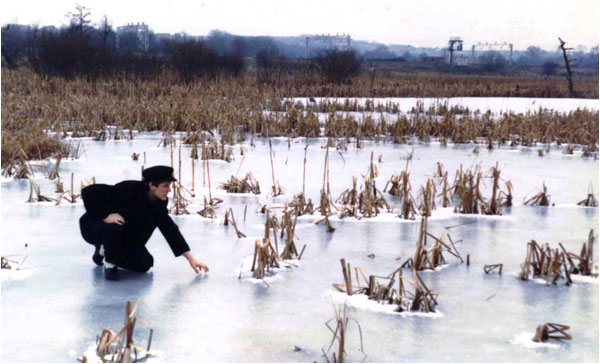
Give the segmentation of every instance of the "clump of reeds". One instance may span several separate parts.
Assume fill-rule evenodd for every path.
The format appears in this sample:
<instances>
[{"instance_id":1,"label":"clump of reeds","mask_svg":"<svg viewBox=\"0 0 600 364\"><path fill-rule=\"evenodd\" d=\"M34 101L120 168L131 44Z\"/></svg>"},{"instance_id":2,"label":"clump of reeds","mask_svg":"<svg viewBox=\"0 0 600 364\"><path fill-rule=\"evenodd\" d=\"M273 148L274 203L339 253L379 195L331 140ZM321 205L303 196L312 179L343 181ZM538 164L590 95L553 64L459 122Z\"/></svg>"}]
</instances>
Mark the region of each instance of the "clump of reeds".
<instances>
[{"instance_id":1,"label":"clump of reeds","mask_svg":"<svg viewBox=\"0 0 600 364\"><path fill-rule=\"evenodd\" d=\"M373 150L371 153L370 162L367 172L367 174L366 174L370 180L373 180L379 176L379 172L377 167L373 161L374 154Z\"/></svg>"},{"instance_id":2,"label":"clump of reeds","mask_svg":"<svg viewBox=\"0 0 600 364\"><path fill-rule=\"evenodd\" d=\"M20 149L17 156L12 158L3 166L2 171L2 176L7 178L22 179L32 178L34 176L34 172L28 162L27 163L28 158L24 151Z\"/></svg>"},{"instance_id":3,"label":"clump of reeds","mask_svg":"<svg viewBox=\"0 0 600 364\"><path fill-rule=\"evenodd\" d=\"M349 306L345 303L342 305L334 306L335 313L335 317L328 320L325 324L332 333L333 337L326 351L322 348L323 354L328 362L330 362L328 354L336 341L338 342L337 355L334 350L331 354L331 362L338 363L343 363L345 358L346 352L345 348L346 346L346 340L348 324L351 320L356 324L359 330L360 344L360 349L358 349L366 358L363 348L362 330L359 323L354 319L348 317L347 309ZM331 321L335 321L335 327L330 326Z\"/></svg>"},{"instance_id":4,"label":"clump of reeds","mask_svg":"<svg viewBox=\"0 0 600 364\"><path fill-rule=\"evenodd\" d=\"M201 147L201 156L202 160L222 160L227 162L231 162L234 157L232 148L226 147L223 139L221 139L221 143L217 143L217 142L213 140L208 142L202 142Z\"/></svg>"},{"instance_id":5,"label":"clump of reeds","mask_svg":"<svg viewBox=\"0 0 600 364\"><path fill-rule=\"evenodd\" d=\"M570 327L569 326L555 323L545 323L537 327L535 335L532 339L532 341L537 342L545 342L550 339L565 340L570 340L572 339L571 335L566 332Z\"/></svg>"},{"instance_id":6,"label":"clump of reeds","mask_svg":"<svg viewBox=\"0 0 600 364\"><path fill-rule=\"evenodd\" d=\"M59 172L59 168L62 158L62 153L59 153L56 158L57 158L57 160L52 171L48 173L47 179L53 180L60 177Z\"/></svg>"},{"instance_id":7,"label":"clump of reeds","mask_svg":"<svg viewBox=\"0 0 600 364\"><path fill-rule=\"evenodd\" d=\"M31 179L29 180L30 184L30 192L28 200L26 201L27 203L42 202L49 202L56 201L53 199L45 196L40 193L40 189L38 185Z\"/></svg>"},{"instance_id":8,"label":"clump of reeds","mask_svg":"<svg viewBox=\"0 0 600 364\"><path fill-rule=\"evenodd\" d=\"M294 211L294 215L301 216L307 214L312 215L316 211L312 201L310 198L307 200L304 195L304 193L297 193L293 198L289 205Z\"/></svg>"},{"instance_id":9,"label":"clump of reeds","mask_svg":"<svg viewBox=\"0 0 600 364\"><path fill-rule=\"evenodd\" d=\"M449 185L448 180L448 172L443 170L443 165L438 162L438 166L435 175L434 173L434 178L440 179L439 183L441 188L441 193L437 196L441 198L442 207L445 208L449 207L453 205L454 195L453 191L454 191L453 187Z\"/></svg>"},{"instance_id":10,"label":"clump of reeds","mask_svg":"<svg viewBox=\"0 0 600 364\"><path fill-rule=\"evenodd\" d=\"M413 311L424 312L426 313L435 312L435 308L438 294L431 291L424 283L414 268L413 273L414 280L410 280L403 277L401 266L386 277L370 275L368 281L360 267L355 267L356 284L352 284L352 268L350 263L346 263L345 259L341 259L342 271L344 278L344 284L337 283L333 284L334 288L351 296L355 294L362 294L366 295L371 299L381 303L397 305L396 312ZM406 289L405 282L411 285L415 288L414 293ZM360 279L362 276L365 286L361 285ZM396 282L399 284L395 287Z\"/></svg>"},{"instance_id":11,"label":"clump of reeds","mask_svg":"<svg viewBox=\"0 0 600 364\"><path fill-rule=\"evenodd\" d=\"M248 172L244 178L240 179L232 175L230 180L226 182L220 184L219 188L225 190L229 193L252 193L257 195L260 194L260 186L258 181L254 177L251 172Z\"/></svg>"},{"instance_id":12,"label":"clump of reeds","mask_svg":"<svg viewBox=\"0 0 600 364\"><path fill-rule=\"evenodd\" d=\"M271 243L269 236L269 232L272 222L269 218L269 214L267 212L267 218L265 228L265 236L262 241L258 240L255 241L255 248L251 270L253 273L253 278L260 279L264 278L266 272L273 268L279 268L279 258L276 250ZM275 247L277 247L276 240L274 241ZM273 229L274 236L276 237L276 233Z\"/></svg>"},{"instance_id":13,"label":"clump of reeds","mask_svg":"<svg viewBox=\"0 0 600 364\"><path fill-rule=\"evenodd\" d=\"M191 196L191 192L186 189L178 180L172 183L173 189L173 203L169 209L169 213L176 215L188 215L191 213L186 209L191 203L188 196Z\"/></svg>"},{"instance_id":14,"label":"clump of reeds","mask_svg":"<svg viewBox=\"0 0 600 364\"><path fill-rule=\"evenodd\" d=\"M81 196L77 194L75 194L74 189L74 173L71 173L71 180L70 189L62 193L60 193L56 200L56 205L60 205L61 201L65 200L70 203L77 203L77 198Z\"/></svg>"},{"instance_id":15,"label":"clump of reeds","mask_svg":"<svg viewBox=\"0 0 600 364\"><path fill-rule=\"evenodd\" d=\"M364 187L358 192L357 185L357 181L356 177L353 177L353 181L352 188L344 190L340 195L336 201L336 203L341 204L339 217L341 218L349 216L360 218L364 217L368 218L377 216L380 212L380 210L385 209L390 212L391 208L379 190L374 185L371 179L368 176L364 178Z\"/></svg>"},{"instance_id":16,"label":"clump of reeds","mask_svg":"<svg viewBox=\"0 0 600 364\"><path fill-rule=\"evenodd\" d=\"M521 266L522 270L519 276L521 280L527 280L531 277L536 278L542 278L546 280L546 284L550 283L555 284L560 279L566 279L567 285L572 283L570 276L570 272L567 266L567 262L569 259L561 245L562 252L557 249L551 249L548 244L540 246L533 240L527 244L527 251L525 261Z\"/></svg>"},{"instance_id":17,"label":"clump of reeds","mask_svg":"<svg viewBox=\"0 0 600 364\"><path fill-rule=\"evenodd\" d=\"M110 328L104 329L101 334L97 337L96 344L96 354L102 362L117 363L123 363L136 362L144 360L150 356L150 350L153 333L153 329L149 327L149 333L146 349L134 343L133 338L135 327L138 322L143 323L143 321L134 316L139 305L139 300L132 309L131 302L127 300L125 315L125 324L116 332ZM88 362L88 358L83 356L77 360L84 363Z\"/></svg>"},{"instance_id":18,"label":"clump of reeds","mask_svg":"<svg viewBox=\"0 0 600 364\"><path fill-rule=\"evenodd\" d=\"M400 197L401 201L401 210L399 216L403 219L409 219L414 220L416 211L414 198L411 193L411 185L409 179L409 175L408 168L400 173L400 175L393 175L387 183L384 189L385 193L389 185L390 187L388 193L394 196Z\"/></svg>"},{"instance_id":19,"label":"clump of reeds","mask_svg":"<svg viewBox=\"0 0 600 364\"><path fill-rule=\"evenodd\" d=\"M566 251L561 243L559 244L569 264L569 273L574 274L579 274L585 276L598 276L598 272L594 270L593 264L594 248L596 238L593 229L591 229L589 234L587 243L584 242L579 255ZM578 261L577 265L574 260Z\"/></svg>"},{"instance_id":20,"label":"clump of reeds","mask_svg":"<svg viewBox=\"0 0 600 364\"><path fill-rule=\"evenodd\" d=\"M419 193L417 197L418 202L417 204L421 215L429 217L431 214L432 210L436 209L435 196L436 198L436 189L435 184L432 178L429 178L424 186L419 189Z\"/></svg>"},{"instance_id":21,"label":"clump of reeds","mask_svg":"<svg viewBox=\"0 0 600 364\"><path fill-rule=\"evenodd\" d=\"M454 196L458 199L458 203L455 207L455 212L466 214L471 214L500 215L500 206L512 206L512 183L509 181L505 181L506 191L500 190L500 170L497 162L495 167L490 168L489 176L492 180L492 195L489 200L485 199L481 193L480 186L483 178L480 166L476 166L474 170L468 169L463 172L462 167L457 171L453 188Z\"/></svg>"},{"instance_id":22,"label":"clump of reeds","mask_svg":"<svg viewBox=\"0 0 600 364\"><path fill-rule=\"evenodd\" d=\"M592 207L598 207L598 202L593 192L593 188L591 184L590 185L588 190L588 194L586 198L578 202L577 205L581 206Z\"/></svg>"},{"instance_id":23,"label":"clump of reeds","mask_svg":"<svg viewBox=\"0 0 600 364\"><path fill-rule=\"evenodd\" d=\"M285 260L290 259L296 259L300 260L306 247L305 243L300 253L296 246L296 240L299 240L299 238L295 233L296 224L298 215L294 215L293 223L291 216L291 211L286 208L282 214L281 225L281 234L280 238L284 239L284 248L281 254L281 258Z\"/></svg>"},{"instance_id":24,"label":"clump of reeds","mask_svg":"<svg viewBox=\"0 0 600 364\"><path fill-rule=\"evenodd\" d=\"M550 196L547 192L547 188L545 185L545 181L543 184L542 191L541 191L535 195L524 202L524 205L537 206L550 206Z\"/></svg>"},{"instance_id":25,"label":"clump of reeds","mask_svg":"<svg viewBox=\"0 0 600 364\"><path fill-rule=\"evenodd\" d=\"M509 181L505 181L506 191L500 190L499 181L500 183L500 175L501 171L498 167L498 161L495 167L491 167L489 177L493 178L492 179L492 195L489 201L485 201L483 205L484 209L483 209L482 213L488 215L501 215L499 207L502 206L512 206L512 183Z\"/></svg>"},{"instance_id":26,"label":"clump of reeds","mask_svg":"<svg viewBox=\"0 0 600 364\"><path fill-rule=\"evenodd\" d=\"M215 197L210 198L207 200L206 196L204 196L203 201L204 201L202 210L196 212L200 215L200 216L213 219L217 218L216 209L217 207L218 209L218 204L222 203L224 201L220 199Z\"/></svg>"},{"instance_id":27,"label":"clump of reeds","mask_svg":"<svg viewBox=\"0 0 600 364\"><path fill-rule=\"evenodd\" d=\"M403 263L401 267L404 268L411 268L417 271L428 270L435 270L436 268L446 264L446 261L443 255L444 252L447 252L458 258L462 261L460 254L456 248L454 242L449 234L445 233L439 238L435 236L427 231L427 215L422 215L420 226L419 234L414 255ZM434 242L428 250L427 247L427 239L428 237L434 240ZM447 242L443 241L447 239Z\"/></svg>"}]
</instances>

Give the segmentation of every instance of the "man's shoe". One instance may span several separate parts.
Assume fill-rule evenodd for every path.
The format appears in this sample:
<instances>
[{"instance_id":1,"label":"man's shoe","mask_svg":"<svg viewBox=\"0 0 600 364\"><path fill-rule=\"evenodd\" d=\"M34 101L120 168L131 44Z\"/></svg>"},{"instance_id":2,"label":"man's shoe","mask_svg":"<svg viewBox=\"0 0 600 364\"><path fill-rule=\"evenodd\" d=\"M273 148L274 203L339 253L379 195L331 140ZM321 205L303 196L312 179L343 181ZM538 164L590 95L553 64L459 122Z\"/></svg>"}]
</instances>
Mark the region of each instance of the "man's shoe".
<instances>
[{"instance_id":1,"label":"man's shoe","mask_svg":"<svg viewBox=\"0 0 600 364\"><path fill-rule=\"evenodd\" d=\"M106 268L104 269L105 277L108 280L117 281L121 278L120 277L117 266L112 268Z\"/></svg>"},{"instance_id":2,"label":"man's shoe","mask_svg":"<svg viewBox=\"0 0 600 364\"><path fill-rule=\"evenodd\" d=\"M95 250L92 258L95 264L100 266L104 264L103 263L104 258L100 253L101 244L96 244L95 246Z\"/></svg>"}]
</instances>

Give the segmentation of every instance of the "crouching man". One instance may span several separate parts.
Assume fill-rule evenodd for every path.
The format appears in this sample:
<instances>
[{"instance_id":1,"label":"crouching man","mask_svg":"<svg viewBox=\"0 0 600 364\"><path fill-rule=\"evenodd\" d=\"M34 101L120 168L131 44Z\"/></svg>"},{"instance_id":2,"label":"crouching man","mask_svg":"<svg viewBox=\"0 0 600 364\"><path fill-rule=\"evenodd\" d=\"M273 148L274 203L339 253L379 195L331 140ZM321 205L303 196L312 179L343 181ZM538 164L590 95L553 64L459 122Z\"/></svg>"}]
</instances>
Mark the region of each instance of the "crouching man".
<instances>
[{"instance_id":1,"label":"crouching man","mask_svg":"<svg viewBox=\"0 0 600 364\"><path fill-rule=\"evenodd\" d=\"M176 257L183 255L196 273L209 270L207 265L199 261L193 256L187 243L176 225L168 214L167 205L171 182L176 181L173 175L173 168L165 166L155 166L142 171L143 181L124 181L114 185L96 184L85 187L81 192L86 212L80 219L81 233L85 241L96 246L92 260L98 265L104 264L105 278L109 280L119 280L118 267L143 273L148 271L153 265L154 259L145 246L157 226Z\"/></svg>"}]
</instances>

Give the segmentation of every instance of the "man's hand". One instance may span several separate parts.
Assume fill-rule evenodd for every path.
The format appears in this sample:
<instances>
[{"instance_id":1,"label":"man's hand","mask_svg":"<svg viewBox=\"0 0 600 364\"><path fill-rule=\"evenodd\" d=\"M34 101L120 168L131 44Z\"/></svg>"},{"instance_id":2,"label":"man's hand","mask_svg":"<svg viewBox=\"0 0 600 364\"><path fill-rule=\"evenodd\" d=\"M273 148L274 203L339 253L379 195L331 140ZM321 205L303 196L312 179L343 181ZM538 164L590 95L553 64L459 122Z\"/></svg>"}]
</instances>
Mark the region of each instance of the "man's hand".
<instances>
[{"instance_id":1,"label":"man's hand","mask_svg":"<svg viewBox=\"0 0 600 364\"><path fill-rule=\"evenodd\" d=\"M210 271L209 270L208 266L202 262L198 261L192 254L189 250L188 252L184 253L184 256L188 261L193 270L198 274L202 269L206 272Z\"/></svg>"},{"instance_id":2,"label":"man's hand","mask_svg":"<svg viewBox=\"0 0 600 364\"><path fill-rule=\"evenodd\" d=\"M193 261L190 261L190 264L192 268L197 274L200 273L201 270L203 270L206 272L210 271L209 270L208 266L205 264L201 262L194 259Z\"/></svg>"},{"instance_id":3,"label":"man's hand","mask_svg":"<svg viewBox=\"0 0 600 364\"><path fill-rule=\"evenodd\" d=\"M103 222L111 224L112 223L116 223L120 225L122 225L126 222L125 221L121 215L117 213L110 213L103 221Z\"/></svg>"}]
</instances>

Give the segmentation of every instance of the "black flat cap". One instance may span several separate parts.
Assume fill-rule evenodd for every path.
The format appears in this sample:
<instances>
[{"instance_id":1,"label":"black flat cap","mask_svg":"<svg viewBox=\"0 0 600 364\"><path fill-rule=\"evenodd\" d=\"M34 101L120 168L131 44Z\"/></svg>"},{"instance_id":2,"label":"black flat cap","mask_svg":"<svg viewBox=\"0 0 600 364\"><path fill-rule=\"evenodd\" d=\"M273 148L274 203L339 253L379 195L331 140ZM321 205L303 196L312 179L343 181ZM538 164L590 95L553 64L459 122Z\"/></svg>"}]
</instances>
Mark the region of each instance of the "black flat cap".
<instances>
[{"instance_id":1,"label":"black flat cap","mask_svg":"<svg viewBox=\"0 0 600 364\"><path fill-rule=\"evenodd\" d=\"M156 183L169 182L177 181L173 176L173 172L174 172L173 168L166 166L154 166L143 170L142 175L144 181Z\"/></svg>"}]
</instances>

